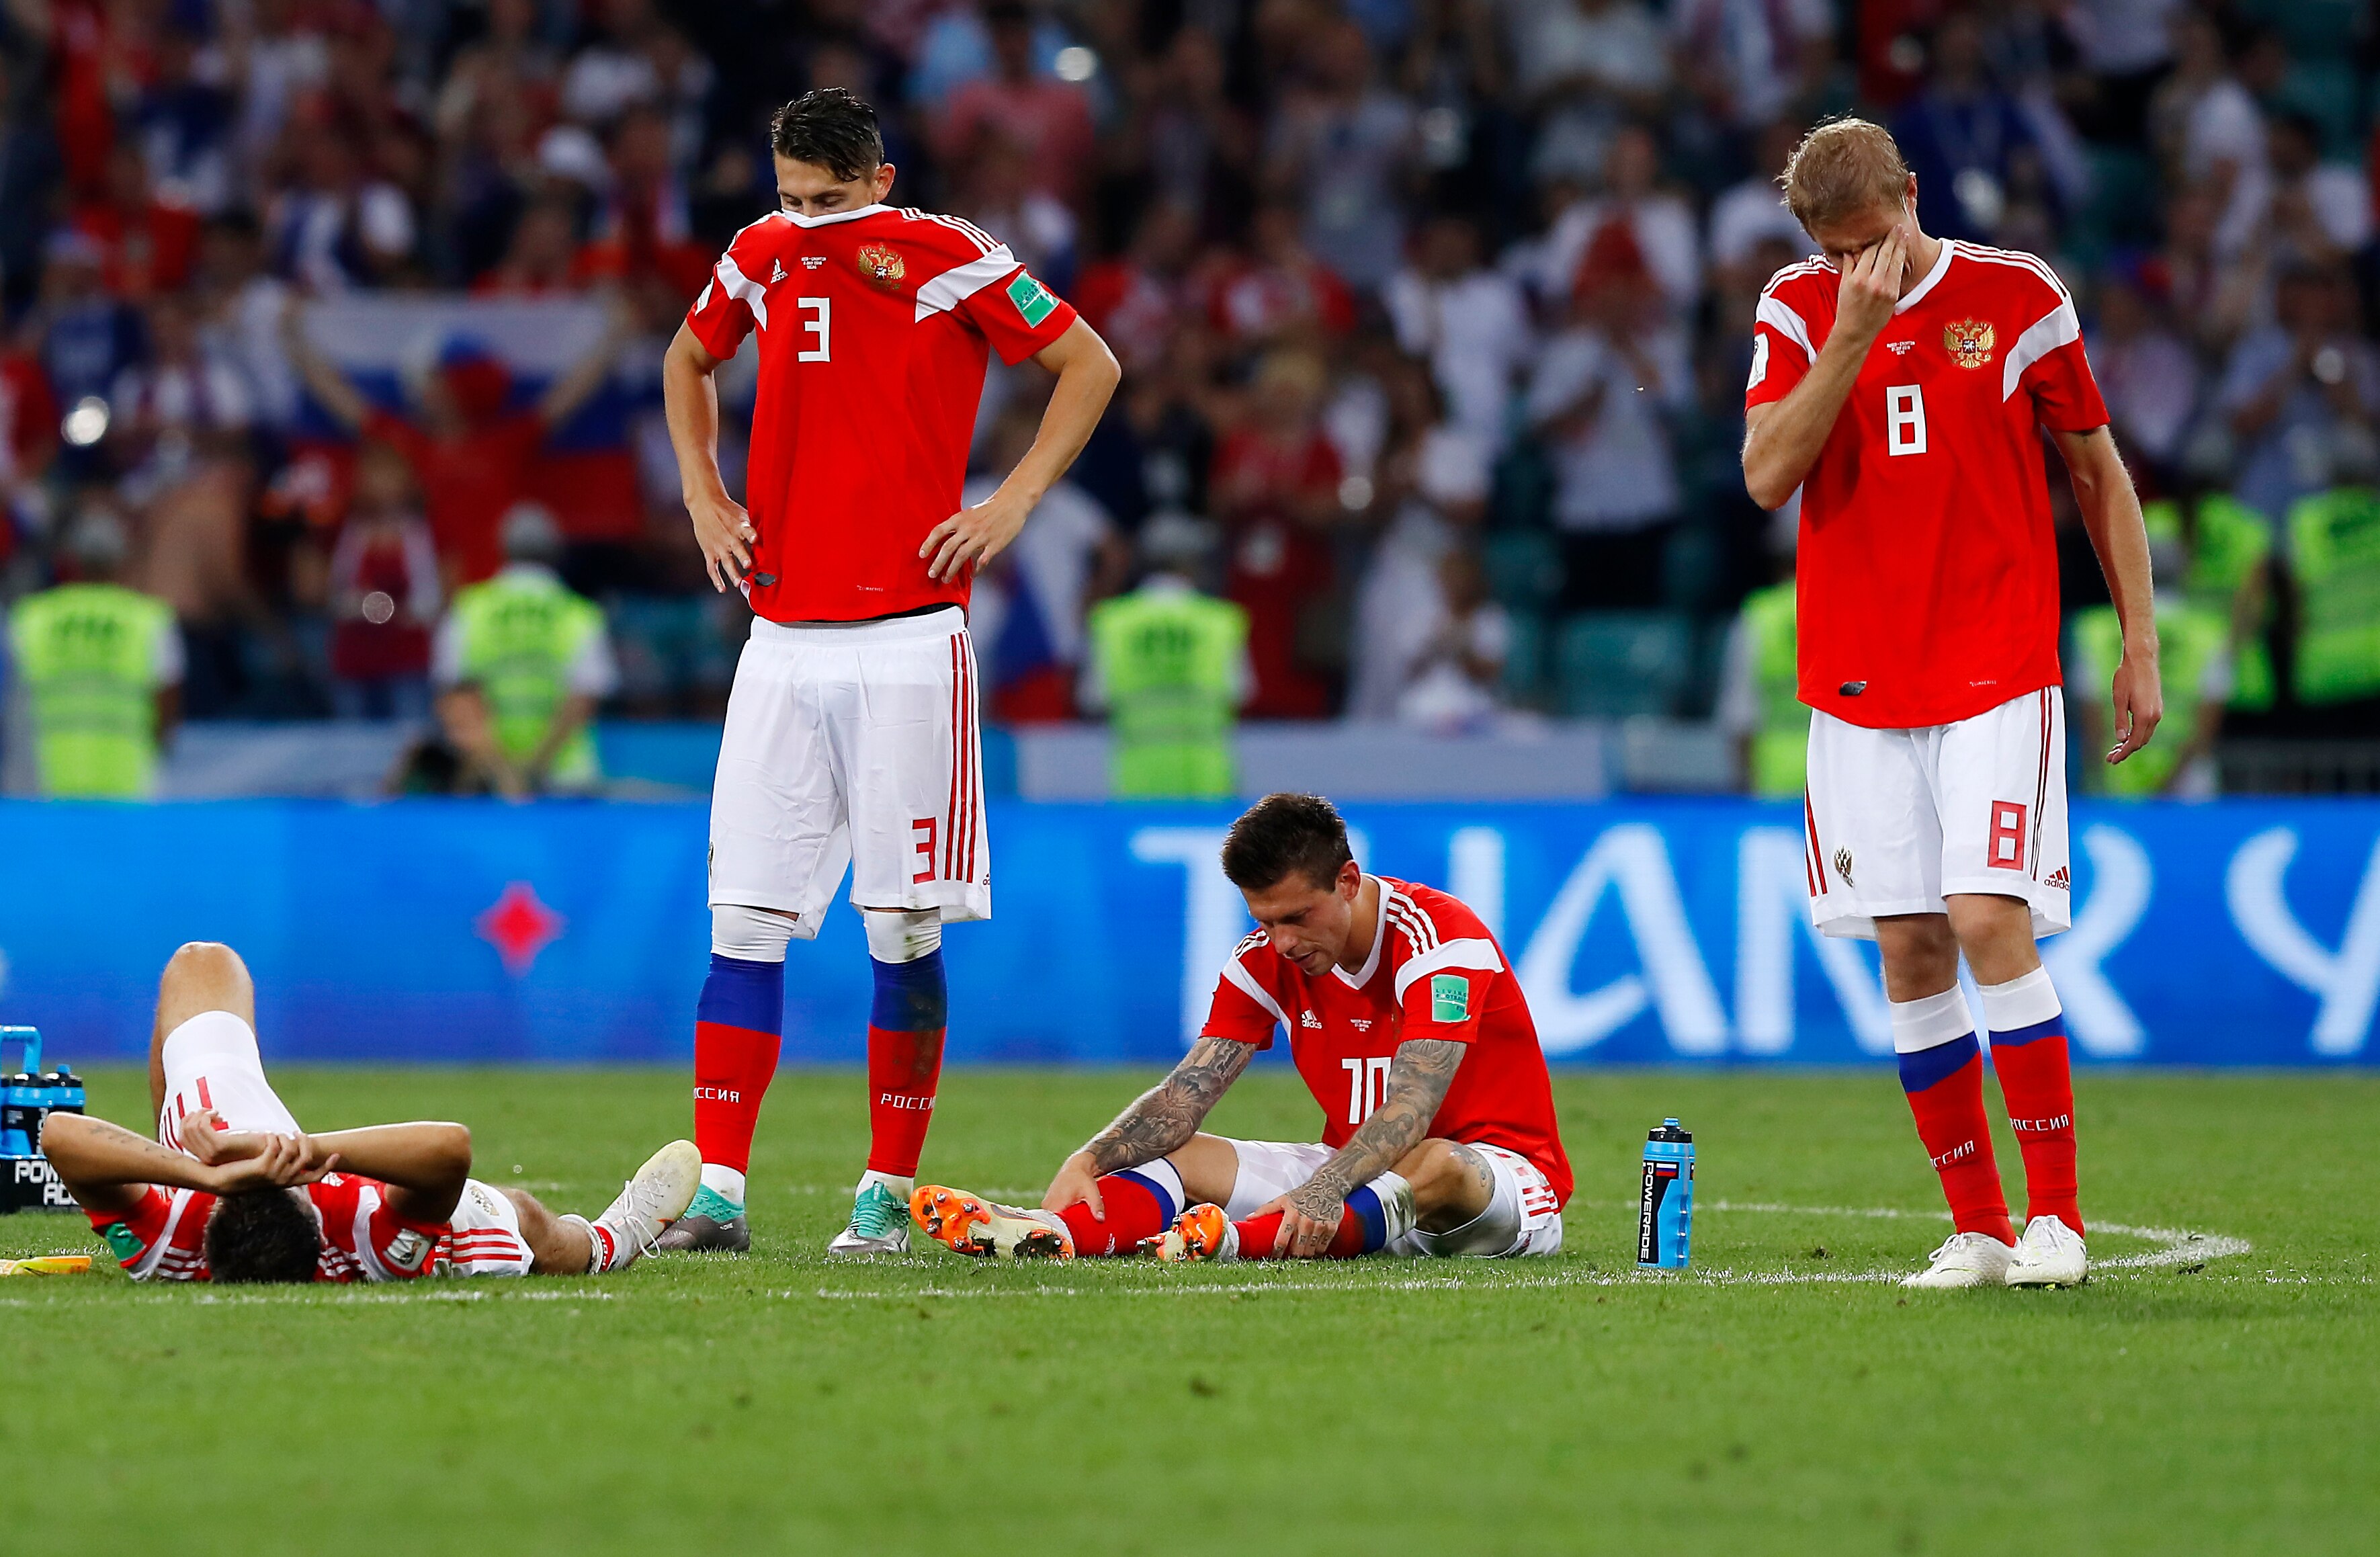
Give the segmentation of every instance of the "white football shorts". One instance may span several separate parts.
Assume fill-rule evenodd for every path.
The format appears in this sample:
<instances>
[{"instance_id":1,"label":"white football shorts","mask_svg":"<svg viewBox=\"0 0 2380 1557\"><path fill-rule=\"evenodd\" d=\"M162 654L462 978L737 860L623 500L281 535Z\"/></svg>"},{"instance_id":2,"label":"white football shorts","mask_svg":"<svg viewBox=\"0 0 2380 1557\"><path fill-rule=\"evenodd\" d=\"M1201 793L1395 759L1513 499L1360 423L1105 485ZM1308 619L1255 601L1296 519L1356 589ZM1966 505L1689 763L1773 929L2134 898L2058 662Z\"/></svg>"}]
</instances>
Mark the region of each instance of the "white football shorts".
<instances>
[{"instance_id":1,"label":"white football shorts","mask_svg":"<svg viewBox=\"0 0 2380 1557\"><path fill-rule=\"evenodd\" d=\"M757 618L739 662L726 714L710 816L710 905L774 909L795 917L795 937L813 939L848 867L853 904L868 909L940 910L945 921L989 918L991 911L974 655L962 612L954 607L922 615L858 624L790 626Z\"/></svg>"},{"instance_id":2,"label":"white football shorts","mask_svg":"<svg viewBox=\"0 0 2380 1557\"><path fill-rule=\"evenodd\" d=\"M529 1274L534 1258L521 1233L517 1206L499 1189L476 1179L468 1179L451 1219L449 1235L440 1241L433 1255L435 1275L477 1276L524 1277Z\"/></svg>"},{"instance_id":3,"label":"white football shorts","mask_svg":"<svg viewBox=\"0 0 2380 1557\"><path fill-rule=\"evenodd\" d=\"M1985 893L2026 901L2036 938L2066 931L2071 922L2063 694L2055 687L2022 695L1971 719L1937 726L1882 730L1855 725L1819 711L1812 714L1805 797L1805 861L1815 928L1830 936L1874 939L1878 917L1945 912L1947 894Z\"/></svg>"},{"instance_id":4,"label":"white football shorts","mask_svg":"<svg viewBox=\"0 0 2380 1557\"><path fill-rule=\"evenodd\" d=\"M228 1011L211 1011L193 1016L168 1034L162 1048L165 1094L157 1123L157 1140L175 1150L183 1150L177 1133L184 1117L210 1109L217 1112L229 1130L289 1136L302 1132L265 1077L254 1031L243 1018Z\"/></svg>"},{"instance_id":5,"label":"white football shorts","mask_svg":"<svg viewBox=\"0 0 2380 1557\"><path fill-rule=\"evenodd\" d=\"M1463 1145L1487 1163L1494 1182L1489 1206L1471 1222L1438 1235L1415 1228L1389 1242L1383 1252L1402 1257L1545 1257L1560 1252L1564 1227L1557 1199L1542 1172L1525 1157L1500 1147L1468 1141ZM1225 1211L1232 1220L1245 1220L1267 1203L1306 1184L1338 1150L1319 1143L1243 1141L1231 1140L1238 1155L1238 1172Z\"/></svg>"}]
</instances>

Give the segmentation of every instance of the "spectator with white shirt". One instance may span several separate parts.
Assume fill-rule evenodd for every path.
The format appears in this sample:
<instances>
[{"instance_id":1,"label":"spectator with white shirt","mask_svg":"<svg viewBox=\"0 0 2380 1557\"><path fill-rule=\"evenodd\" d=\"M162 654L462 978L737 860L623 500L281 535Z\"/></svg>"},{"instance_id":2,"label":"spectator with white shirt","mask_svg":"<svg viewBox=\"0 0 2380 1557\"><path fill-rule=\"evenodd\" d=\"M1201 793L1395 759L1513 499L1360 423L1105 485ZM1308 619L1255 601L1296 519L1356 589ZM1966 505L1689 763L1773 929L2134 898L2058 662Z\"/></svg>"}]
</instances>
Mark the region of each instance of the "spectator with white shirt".
<instances>
[{"instance_id":1,"label":"spectator with white shirt","mask_svg":"<svg viewBox=\"0 0 2380 1557\"><path fill-rule=\"evenodd\" d=\"M1407 689L1425 667L1430 647L1445 634L1450 623L1442 566L1450 554L1469 548L1484 517L1490 486L1490 447L1469 432L1440 420L1439 395L1428 379L1410 367L1389 383L1394 446L1381 463L1381 504L1392 517L1374 546L1357 591L1349 718L1378 721L1397 718Z\"/></svg>"},{"instance_id":2,"label":"spectator with white shirt","mask_svg":"<svg viewBox=\"0 0 2380 1557\"><path fill-rule=\"evenodd\" d=\"M1590 182L1601 170L1621 113L1655 111L1670 83L1670 65L1658 22L1643 0L1542 0L1536 7L1515 8L1517 22L1513 42L1519 91L1526 107L1539 117L1539 133L1531 171L1539 181L1564 176Z\"/></svg>"},{"instance_id":3,"label":"spectator with white shirt","mask_svg":"<svg viewBox=\"0 0 2380 1557\"><path fill-rule=\"evenodd\" d=\"M1815 255L1818 249L1786 205L1777 174L1785 166L1806 128L1791 119L1776 119L1762 128L1757 140L1751 174L1719 194L1710 207L1706 247L1711 264L1724 281L1747 279L1740 274L1764 240L1781 241L1801 255ZM1767 272L1756 278L1765 282Z\"/></svg>"},{"instance_id":4,"label":"spectator with white shirt","mask_svg":"<svg viewBox=\"0 0 2380 1557\"><path fill-rule=\"evenodd\" d=\"M2327 265L2354 258L2371 243L2374 229L2370 186L2362 171L2351 165L2321 160L2322 132L2318 122L2303 112L2278 115L2268 127L2266 141L2273 179L2266 238L2284 258Z\"/></svg>"},{"instance_id":5,"label":"spectator with white shirt","mask_svg":"<svg viewBox=\"0 0 2380 1557\"><path fill-rule=\"evenodd\" d=\"M1692 407L1694 390L1685 334L1657 307L1658 290L1636 242L1624 226L1599 232L1582 261L1571 326L1546 345L1529 391L1528 416L1555 469L1552 520L1563 542L1567 608L1644 608L1660 598L1664 556L1683 500L1670 424Z\"/></svg>"},{"instance_id":6,"label":"spectator with white shirt","mask_svg":"<svg viewBox=\"0 0 2380 1557\"><path fill-rule=\"evenodd\" d=\"M1771 121L1812 94L1830 65L1836 19L1831 0L1672 0L1669 13L1672 46L1689 88L1723 122L1747 129Z\"/></svg>"},{"instance_id":7,"label":"spectator with white shirt","mask_svg":"<svg viewBox=\"0 0 2380 1557\"><path fill-rule=\"evenodd\" d=\"M2220 209L2214 236L2217 253L2236 257L2252 242L2271 198L2272 186L2264 113L2233 71L2229 48L2215 18L2199 11L2184 11L2174 21L2175 67L2150 102L2150 129L2170 180L2179 185L2206 185L2214 190Z\"/></svg>"},{"instance_id":8,"label":"spectator with white shirt","mask_svg":"<svg viewBox=\"0 0 2380 1557\"><path fill-rule=\"evenodd\" d=\"M2136 261L2112 269L2097 295L2096 325L2085 334L2085 349L2102 390L2119 445L2162 470L2170 469L2179 457L2198 407L2201 376L2195 355L2185 339L2169 328L2162 315L2159 275Z\"/></svg>"},{"instance_id":9,"label":"spectator with white shirt","mask_svg":"<svg viewBox=\"0 0 2380 1557\"><path fill-rule=\"evenodd\" d=\"M1702 264L1694 210L1682 196L1661 186L1661 148L1650 127L1633 122L1620 128L1612 139L1598 196L1568 207L1554 223L1543 246L1538 282L1541 298L1559 317L1576 292L1585 257L1606 234L1625 232L1655 288L1648 300L1665 309L1672 318L1682 322L1694 311L1701 296Z\"/></svg>"},{"instance_id":10,"label":"spectator with white shirt","mask_svg":"<svg viewBox=\"0 0 2380 1557\"><path fill-rule=\"evenodd\" d=\"M1429 363L1453 423L1494 447L1505 442L1507 416L1516 374L1527 364L1534 335L1524 297L1511 278L1482 265L1477 223L1466 214L1449 213L1434 217L1415 237L1408 264L1390 278L1382 297L1402 351Z\"/></svg>"}]
</instances>

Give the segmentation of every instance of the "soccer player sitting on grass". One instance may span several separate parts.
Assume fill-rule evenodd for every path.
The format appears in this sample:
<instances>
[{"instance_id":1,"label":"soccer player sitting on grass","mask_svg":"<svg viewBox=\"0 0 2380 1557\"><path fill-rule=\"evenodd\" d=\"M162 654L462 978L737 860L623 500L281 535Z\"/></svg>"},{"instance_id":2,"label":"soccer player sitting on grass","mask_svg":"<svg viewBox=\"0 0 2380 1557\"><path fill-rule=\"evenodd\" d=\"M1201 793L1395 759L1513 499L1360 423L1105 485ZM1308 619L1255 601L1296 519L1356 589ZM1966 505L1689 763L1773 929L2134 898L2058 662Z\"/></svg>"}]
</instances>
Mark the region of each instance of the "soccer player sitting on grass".
<instances>
[{"instance_id":1,"label":"soccer player sitting on grass","mask_svg":"<svg viewBox=\"0 0 2380 1557\"><path fill-rule=\"evenodd\" d=\"M1447 893L1361 871L1336 809L1316 796L1272 794L1232 824L1221 862L1258 925L1227 962L1203 1033L1171 1075L1063 1163L1038 1210L1004 1206L936 1185L917 1188L911 1216L925 1234L960 1253L1018 1259L1145 1253L1164 1260L1345 1257L1379 1251L1412 1255L1546 1256L1559 1251L1572 1174L1559 1136L1546 1064L1523 992L1491 934L1470 909ZM1286 1029L1294 1064L1325 1114L1321 1143L1246 1142L1199 1132L1198 1125L1279 1027Z\"/></svg>"},{"instance_id":2,"label":"soccer player sitting on grass","mask_svg":"<svg viewBox=\"0 0 2380 1557\"><path fill-rule=\"evenodd\" d=\"M587 1274L624 1270L687 1207L698 1183L699 1157L690 1141L674 1141L646 1162L601 1217L557 1216L524 1191L501 1189L470 1178L471 1136L463 1125L425 1122L378 1125L316 1136L304 1134L264 1077L253 1028L254 988L241 959L226 945L192 943L175 953L163 977L149 1064L156 1140L86 1115L52 1114L43 1126L42 1151L133 1280L298 1283L409 1280L426 1275Z\"/></svg>"}]
</instances>

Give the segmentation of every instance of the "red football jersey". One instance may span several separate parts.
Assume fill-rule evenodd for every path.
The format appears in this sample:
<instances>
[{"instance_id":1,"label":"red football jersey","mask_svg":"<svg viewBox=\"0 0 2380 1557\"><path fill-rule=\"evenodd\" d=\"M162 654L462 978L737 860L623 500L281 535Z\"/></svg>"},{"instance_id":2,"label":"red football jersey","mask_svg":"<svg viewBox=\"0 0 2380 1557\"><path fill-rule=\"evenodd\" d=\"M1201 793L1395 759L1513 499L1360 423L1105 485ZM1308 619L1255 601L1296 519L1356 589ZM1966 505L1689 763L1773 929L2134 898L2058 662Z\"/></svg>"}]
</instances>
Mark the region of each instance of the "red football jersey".
<instances>
[{"instance_id":1,"label":"red football jersey","mask_svg":"<svg viewBox=\"0 0 2380 1557\"><path fill-rule=\"evenodd\" d=\"M447 1224L411 1222L399 1217L385 1202L385 1186L375 1180L335 1173L305 1188L319 1219L323 1241L315 1279L319 1282L395 1281L416 1279L431 1271L437 1244L449 1234ZM134 1210L123 1214L91 1211L86 1214L134 1281L210 1281L204 1255L204 1231L218 1197L206 1192L151 1186Z\"/></svg>"},{"instance_id":2,"label":"red football jersey","mask_svg":"<svg viewBox=\"0 0 2380 1557\"><path fill-rule=\"evenodd\" d=\"M2040 431L2089 432L2110 420L2086 360L2074 303L2047 263L2026 254L1947 240L1935 265L1904 298L1873 347L1803 489L1798 560L1799 689L1801 701L1853 724L1878 728L1921 727L1967 719L2023 694L2058 684L2059 579ZM1781 400L1806 374L1833 324L1840 277L1823 259L1780 270L1759 300L1747 407Z\"/></svg>"},{"instance_id":3,"label":"red football jersey","mask_svg":"<svg viewBox=\"0 0 2380 1557\"><path fill-rule=\"evenodd\" d=\"M1203 1035L1269 1047L1276 1025L1288 1029L1293 1061L1324 1113L1323 1143L1338 1149L1381 1102L1396 1048L1409 1039L1448 1040L1471 1044L1427 1132L1431 1137L1504 1147L1530 1160L1565 1203L1573 1182L1559 1134L1547 1064L1522 991L1488 930L1463 902L1435 888L1378 877L1381 921L1365 967L1353 976L1336 967L1316 979L1273 951L1261 930L1243 941L1223 970Z\"/></svg>"},{"instance_id":4,"label":"red football jersey","mask_svg":"<svg viewBox=\"0 0 2380 1557\"><path fill-rule=\"evenodd\" d=\"M759 536L745 590L755 613L774 622L855 621L968 601L969 576L933 582L917 551L933 527L957 512L990 347L1014 364L1056 342L1076 316L1026 271L1005 246L961 219L878 205L814 218L777 212L740 231L686 317L687 326L715 358L732 358L747 335L758 328L759 371L747 476L747 505Z\"/></svg>"}]
</instances>

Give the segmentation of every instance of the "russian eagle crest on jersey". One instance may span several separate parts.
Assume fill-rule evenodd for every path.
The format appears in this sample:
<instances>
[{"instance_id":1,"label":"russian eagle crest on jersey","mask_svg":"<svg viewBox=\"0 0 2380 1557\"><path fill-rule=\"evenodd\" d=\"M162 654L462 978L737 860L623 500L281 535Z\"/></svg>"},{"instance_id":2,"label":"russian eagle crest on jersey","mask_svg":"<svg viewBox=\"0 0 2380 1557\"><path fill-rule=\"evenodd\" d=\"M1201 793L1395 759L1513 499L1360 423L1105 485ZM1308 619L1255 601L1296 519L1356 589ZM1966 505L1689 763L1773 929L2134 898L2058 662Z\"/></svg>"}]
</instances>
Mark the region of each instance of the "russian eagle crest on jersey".
<instances>
[{"instance_id":1,"label":"russian eagle crest on jersey","mask_svg":"<svg viewBox=\"0 0 2380 1557\"><path fill-rule=\"evenodd\" d=\"M2031 255L1946 239L1934 265L1901 299L1875 344L1803 486L1797 575L1801 701L1850 723L1879 729L1949 724L2058 683L2058 577L2041 432L2088 432L2110 420L2084 355L2073 301L2048 264ZM1841 277L1825 260L1810 260L1778 272L1759 299L1747 408L1778 401L1798 385L1831 332Z\"/></svg>"},{"instance_id":2,"label":"russian eagle crest on jersey","mask_svg":"<svg viewBox=\"0 0 2380 1557\"><path fill-rule=\"evenodd\" d=\"M990 350L1012 365L1056 342L1076 316L1027 273L1007 247L965 221L910 209L878 205L811 218L779 211L739 232L686 318L688 329L714 358L732 359L747 335L759 335L759 371L745 501L759 537L744 588L756 614L781 623L856 621L967 602L971 575L932 581L917 551L933 527L957 512Z\"/></svg>"},{"instance_id":3,"label":"russian eagle crest on jersey","mask_svg":"<svg viewBox=\"0 0 2380 1557\"><path fill-rule=\"evenodd\" d=\"M1547 1064L1524 995L1493 935L1466 905L1437 888L1376 876L1379 922L1366 964L1353 975L1336 967L1314 979L1274 951L1261 930L1243 940L1224 967L1203 1035L1270 1047L1276 1027L1286 1029L1293 1063L1325 1114L1324 1144L1342 1147L1382 1101L1396 1049L1409 1039L1440 1039L1470 1046L1427 1132L1432 1137L1503 1148L1529 1160L1566 1203L1573 1180L1557 1129Z\"/></svg>"}]
</instances>

